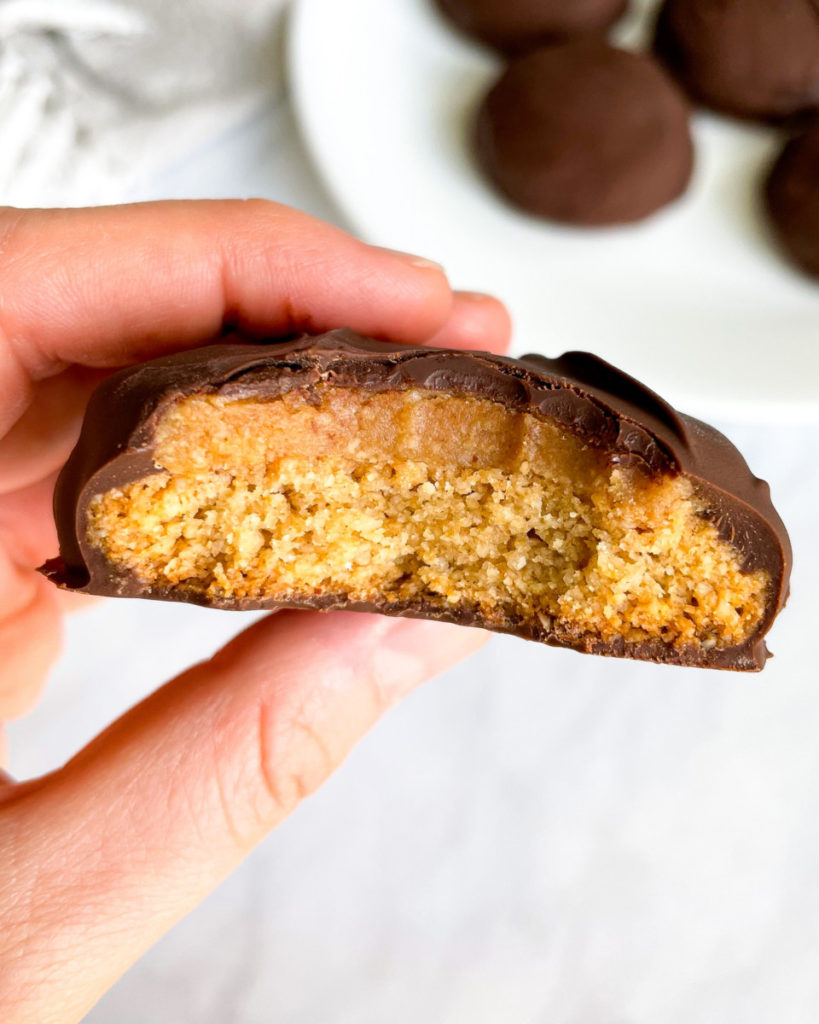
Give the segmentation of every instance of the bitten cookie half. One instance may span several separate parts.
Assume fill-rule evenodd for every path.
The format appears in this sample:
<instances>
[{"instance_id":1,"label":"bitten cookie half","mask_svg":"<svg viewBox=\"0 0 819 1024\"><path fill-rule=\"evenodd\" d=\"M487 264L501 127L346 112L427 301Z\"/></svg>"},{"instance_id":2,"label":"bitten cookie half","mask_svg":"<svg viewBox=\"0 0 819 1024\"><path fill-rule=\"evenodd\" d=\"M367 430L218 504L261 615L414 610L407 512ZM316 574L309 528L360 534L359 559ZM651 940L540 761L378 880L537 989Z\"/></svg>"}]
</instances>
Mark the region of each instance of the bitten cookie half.
<instances>
[{"instance_id":1,"label":"bitten cookie half","mask_svg":"<svg viewBox=\"0 0 819 1024\"><path fill-rule=\"evenodd\" d=\"M119 372L94 392L79 441L56 485L55 506L61 553L41 570L59 586L91 594L173 600L231 609L292 607L366 610L474 625L584 652L722 669L759 670L766 661L765 635L786 597L791 557L787 534L769 499L768 485L753 476L738 451L716 430L678 413L632 378L590 355L573 352L553 361L536 355L517 360L486 354L379 343L342 330L282 343L217 345L164 358Z\"/></svg>"}]
</instances>

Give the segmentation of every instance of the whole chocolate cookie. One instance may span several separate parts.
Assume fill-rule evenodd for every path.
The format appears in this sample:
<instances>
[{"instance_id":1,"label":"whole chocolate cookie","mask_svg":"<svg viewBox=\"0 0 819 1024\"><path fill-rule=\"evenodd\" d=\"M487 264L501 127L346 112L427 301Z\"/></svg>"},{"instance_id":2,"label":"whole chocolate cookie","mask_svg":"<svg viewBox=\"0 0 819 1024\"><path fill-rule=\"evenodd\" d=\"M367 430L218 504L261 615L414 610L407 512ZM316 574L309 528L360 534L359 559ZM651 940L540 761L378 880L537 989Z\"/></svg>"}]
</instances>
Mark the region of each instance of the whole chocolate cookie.
<instances>
[{"instance_id":1,"label":"whole chocolate cookie","mask_svg":"<svg viewBox=\"0 0 819 1024\"><path fill-rule=\"evenodd\" d=\"M624 13L628 5L626 0L517 0L435 0L442 12L464 32L504 52L513 53L542 44L605 30Z\"/></svg>"},{"instance_id":2,"label":"whole chocolate cookie","mask_svg":"<svg viewBox=\"0 0 819 1024\"><path fill-rule=\"evenodd\" d=\"M788 142L770 172L765 187L766 206L780 243L792 260L810 274L819 277L819 124Z\"/></svg>"},{"instance_id":3,"label":"whole chocolate cookie","mask_svg":"<svg viewBox=\"0 0 819 1024\"><path fill-rule=\"evenodd\" d=\"M598 226L640 220L680 196L687 186L694 161L687 102L658 64L651 57L619 50L599 40L586 39L534 51L513 61L486 97L479 112L476 138L478 159L494 185L515 204L542 217L580 225Z\"/></svg>"},{"instance_id":4,"label":"whole chocolate cookie","mask_svg":"<svg viewBox=\"0 0 819 1024\"><path fill-rule=\"evenodd\" d=\"M655 49L675 76L694 99L707 106L739 117L768 120L779 120L819 107L819 3L815 0L666 0L657 23Z\"/></svg>"}]
</instances>

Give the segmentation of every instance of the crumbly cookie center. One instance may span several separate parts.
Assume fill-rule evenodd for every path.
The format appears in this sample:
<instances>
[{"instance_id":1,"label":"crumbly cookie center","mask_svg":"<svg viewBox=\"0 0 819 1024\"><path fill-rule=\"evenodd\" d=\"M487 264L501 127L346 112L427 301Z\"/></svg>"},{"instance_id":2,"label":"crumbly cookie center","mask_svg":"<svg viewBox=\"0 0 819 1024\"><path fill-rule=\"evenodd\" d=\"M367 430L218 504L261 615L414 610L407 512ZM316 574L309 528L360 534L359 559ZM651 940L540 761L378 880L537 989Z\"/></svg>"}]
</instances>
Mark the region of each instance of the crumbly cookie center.
<instances>
[{"instance_id":1,"label":"crumbly cookie center","mask_svg":"<svg viewBox=\"0 0 819 1024\"><path fill-rule=\"evenodd\" d=\"M726 647L743 641L760 626L770 579L766 572L742 573L736 550L719 538L690 482L680 477L648 478L638 470L612 466L603 453L584 445L554 424L483 399L417 390L368 394L358 390L321 386L268 399L193 396L171 404L158 423L154 475L97 496L89 507L88 538L115 565L159 589L179 588L222 600L300 599L333 594L357 601L476 611L498 627L523 622L567 636L589 633L638 643L658 638L672 646Z\"/></svg>"}]
</instances>

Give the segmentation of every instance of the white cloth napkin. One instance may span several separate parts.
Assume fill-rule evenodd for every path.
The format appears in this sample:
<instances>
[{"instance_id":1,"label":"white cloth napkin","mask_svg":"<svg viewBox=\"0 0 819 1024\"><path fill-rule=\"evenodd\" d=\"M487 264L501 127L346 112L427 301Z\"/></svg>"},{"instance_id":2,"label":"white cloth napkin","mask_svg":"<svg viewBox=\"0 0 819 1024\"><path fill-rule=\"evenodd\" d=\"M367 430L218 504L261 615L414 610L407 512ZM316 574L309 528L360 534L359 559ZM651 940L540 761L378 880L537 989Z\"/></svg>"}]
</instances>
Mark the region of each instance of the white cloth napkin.
<instances>
[{"instance_id":1,"label":"white cloth napkin","mask_svg":"<svg viewBox=\"0 0 819 1024\"><path fill-rule=\"evenodd\" d=\"M79 205L118 201L140 179L153 173L248 114L282 89L281 61L277 59L278 27L285 0L6 0L0 4L0 122L4 138L0 151L0 203L10 205Z\"/></svg>"}]
</instances>

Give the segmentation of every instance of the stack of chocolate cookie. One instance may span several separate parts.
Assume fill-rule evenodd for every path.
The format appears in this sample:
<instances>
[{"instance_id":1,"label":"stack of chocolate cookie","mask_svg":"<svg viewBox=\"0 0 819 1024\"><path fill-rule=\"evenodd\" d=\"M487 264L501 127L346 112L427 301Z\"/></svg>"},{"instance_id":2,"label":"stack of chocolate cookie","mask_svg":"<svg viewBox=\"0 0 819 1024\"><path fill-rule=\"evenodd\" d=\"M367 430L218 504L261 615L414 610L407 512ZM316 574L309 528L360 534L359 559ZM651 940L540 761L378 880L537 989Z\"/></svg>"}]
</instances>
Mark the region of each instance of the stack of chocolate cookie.
<instances>
[{"instance_id":1,"label":"stack of chocolate cookie","mask_svg":"<svg viewBox=\"0 0 819 1024\"><path fill-rule=\"evenodd\" d=\"M506 198L525 211L553 220L591 227L641 220L683 194L691 176L694 150L689 125L689 101L732 116L785 126L794 133L768 177L765 189L766 205L780 241L793 260L810 273L819 274L819 1L811 0L665 0L657 21L652 54L630 53L609 45L604 34L625 11L625 0L435 0L440 8L461 30L507 55L511 61L480 107L476 135L476 156L491 181Z\"/></svg>"}]
</instances>

